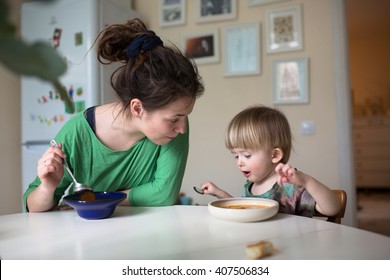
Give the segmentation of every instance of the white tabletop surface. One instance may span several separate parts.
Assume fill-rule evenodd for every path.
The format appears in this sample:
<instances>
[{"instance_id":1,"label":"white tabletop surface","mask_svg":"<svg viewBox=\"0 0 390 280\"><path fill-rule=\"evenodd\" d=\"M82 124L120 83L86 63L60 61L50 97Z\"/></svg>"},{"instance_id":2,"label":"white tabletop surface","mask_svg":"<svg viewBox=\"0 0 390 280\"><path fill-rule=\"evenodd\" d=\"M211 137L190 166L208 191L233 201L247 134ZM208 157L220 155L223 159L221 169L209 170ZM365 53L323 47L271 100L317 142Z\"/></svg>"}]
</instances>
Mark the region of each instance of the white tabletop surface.
<instances>
[{"instance_id":1,"label":"white tabletop surface","mask_svg":"<svg viewBox=\"0 0 390 280\"><path fill-rule=\"evenodd\" d=\"M24 213L0 216L0 259L6 260L29 259L41 259L72 260L83 259L96 260L103 259L122 260L163 259L167 260L204 259L247 259L245 248L246 244L263 240L271 241L277 250L266 259L298 259L313 259L317 260L330 259L390 259L390 238L385 236L354 228L315 219L283 214L279 214L268 220L251 223L238 223L219 220L210 215L206 206L171 206L169 207L118 207L110 218L101 220L87 220L80 218L74 210L44 212L46 213Z\"/></svg>"}]
</instances>

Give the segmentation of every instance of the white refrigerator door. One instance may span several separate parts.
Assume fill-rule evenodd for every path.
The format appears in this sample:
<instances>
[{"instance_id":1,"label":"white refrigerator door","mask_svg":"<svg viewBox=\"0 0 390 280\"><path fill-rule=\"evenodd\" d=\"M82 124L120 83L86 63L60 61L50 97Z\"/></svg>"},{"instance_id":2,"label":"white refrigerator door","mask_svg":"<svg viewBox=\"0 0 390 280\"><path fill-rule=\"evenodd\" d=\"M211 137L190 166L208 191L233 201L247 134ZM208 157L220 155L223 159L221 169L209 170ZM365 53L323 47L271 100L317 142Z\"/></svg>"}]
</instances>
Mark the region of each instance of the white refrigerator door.
<instances>
[{"instance_id":1,"label":"white refrigerator door","mask_svg":"<svg viewBox=\"0 0 390 280\"><path fill-rule=\"evenodd\" d=\"M33 42L40 40L51 44L64 58L68 66L67 71L60 79L68 94L73 101L77 113L90 106L98 104L100 88L98 80L99 72L96 56L92 55L89 51L95 39L99 26L99 12L98 1L92 0L60 0L51 2L31 2L22 4L21 25L22 38L28 42ZM51 84L33 77L23 77L21 85L22 97L22 143L31 143L48 140L54 137L59 130L72 115L66 110L64 102L60 100L58 93L52 88Z\"/></svg>"}]
</instances>

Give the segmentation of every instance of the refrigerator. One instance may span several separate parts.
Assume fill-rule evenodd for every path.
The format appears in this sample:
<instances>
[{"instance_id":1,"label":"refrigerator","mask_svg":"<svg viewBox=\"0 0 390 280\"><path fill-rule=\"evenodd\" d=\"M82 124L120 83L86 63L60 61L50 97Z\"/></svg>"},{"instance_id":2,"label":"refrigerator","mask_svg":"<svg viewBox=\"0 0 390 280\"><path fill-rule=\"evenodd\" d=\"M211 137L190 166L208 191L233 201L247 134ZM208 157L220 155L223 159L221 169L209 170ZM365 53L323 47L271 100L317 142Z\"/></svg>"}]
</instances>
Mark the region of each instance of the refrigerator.
<instances>
[{"instance_id":1,"label":"refrigerator","mask_svg":"<svg viewBox=\"0 0 390 280\"><path fill-rule=\"evenodd\" d=\"M54 1L23 2L21 9L21 38L27 42L31 43L39 40L48 42L64 59L67 65L67 71L60 79L74 105L75 112L71 113L66 109L65 104L60 98L58 94L50 84L37 78L22 76L21 81L21 121L22 189L22 194L37 175L37 161L49 146L50 141L67 121L75 114L91 106L111 102L116 100L109 81L110 75L117 65L108 65L102 66L97 60L95 48L91 48L100 30L110 23L123 23L127 20L138 17L137 13L131 9L123 6L113 0L56 0Z\"/></svg>"}]
</instances>

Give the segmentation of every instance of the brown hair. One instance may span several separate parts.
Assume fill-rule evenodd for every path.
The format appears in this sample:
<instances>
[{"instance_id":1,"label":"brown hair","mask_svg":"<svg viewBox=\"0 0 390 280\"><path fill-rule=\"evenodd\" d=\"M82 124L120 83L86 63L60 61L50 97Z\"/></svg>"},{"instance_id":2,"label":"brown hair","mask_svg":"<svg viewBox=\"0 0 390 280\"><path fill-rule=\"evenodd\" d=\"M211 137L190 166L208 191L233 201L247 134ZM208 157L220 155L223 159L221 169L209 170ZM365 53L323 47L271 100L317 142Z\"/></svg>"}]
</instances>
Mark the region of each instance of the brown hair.
<instances>
[{"instance_id":1,"label":"brown hair","mask_svg":"<svg viewBox=\"0 0 390 280\"><path fill-rule=\"evenodd\" d=\"M139 36L156 36L154 32L148 29L141 19L136 18L126 22L125 24L115 24L108 26L101 32L99 36L97 55L100 62L104 64L109 64L115 62L119 62L124 63L112 75L110 81L125 110L132 99L137 98L143 103L144 108L148 111L153 111L161 108L178 99L188 97L186 98L195 99L203 94L204 90L203 82L198 72L196 65L184 56L178 48L174 46L168 47L162 43L150 49L138 51L136 55L128 56L126 51L131 43Z\"/></svg>"},{"instance_id":2,"label":"brown hair","mask_svg":"<svg viewBox=\"0 0 390 280\"><path fill-rule=\"evenodd\" d=\"M283 151L284 155L281 162L286 164L289 159L292 146L292 133L287 119L283 113L276 109L260 105L247 108L239 113L233 118L228 126L225 142L227 149L232 150L238 148L252 150L264 149L272 151L275 148L279 148Z\"/></svg>"}]
</instances>

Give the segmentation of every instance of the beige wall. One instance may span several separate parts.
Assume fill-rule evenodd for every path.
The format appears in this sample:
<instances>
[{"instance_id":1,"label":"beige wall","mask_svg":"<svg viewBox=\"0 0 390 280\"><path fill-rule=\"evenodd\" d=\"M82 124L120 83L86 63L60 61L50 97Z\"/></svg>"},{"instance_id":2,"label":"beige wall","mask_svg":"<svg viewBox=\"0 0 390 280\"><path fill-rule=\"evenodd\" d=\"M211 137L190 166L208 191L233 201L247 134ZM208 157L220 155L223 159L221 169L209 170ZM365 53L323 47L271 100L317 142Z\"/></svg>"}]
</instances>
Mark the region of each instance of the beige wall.
<instances>
[{"instance_id":1,"label":"beige wall","mask_svg":"<svg viewBox=\"0 0 390 280\"><path fill-rule=\"evenodd\" d=\"M21 174L20 170L21 166L21 160L20 145L21 141L20 126L20 95L19 76L11 73L0 64L0 94L1 98L0 105L0 145L1 149L0 160L0 176L1 180L0 191L0 214L7 214L21 212ZM17 26L19 26L19 7L21 0L12 1L12 7L10 7L10 20Z\"/></svg>"},{"instance_id":2,"label":"beige wall","mask_svg":"<svg viewBox=\"0 0 390 280\"><path fill-rule=\"evenodd\" d=\"M344 184L353 181L350 169L352 162L348 160L343 164L344 143L340 133L349 129L340 127L339 115L350 110L337 107L338 94L344 90L338 84L334 69L338 69L335 60L335 41L333 31L334 27L333 22L334 5L339 5L340 0L324 0L320 1L304 0L283 1L279 3L248 7L246 0L238 0L238 17L234 20L195 24L196 1L187 1L187 16L186 25L160 28L158 8L160 0L133 0L133 6L149 25L165 42L170 41L180 46L183 34L219 29L222 43L221 28L226 25L242 23L261 22L261 64L262 72L259 76L223 77L223 59L218 63L198 66L205 83L206 92L198 101L194 110L190 117L191 133L190 153L182 190L193 198L195 203L205 204L214 198L195 194L192 187L210 179L236 196L240 196L244 178L237 170L232 156L224 146L224 133L229 120L242 109L253 104L263 104L272 106L272 75L271 66L274 59L309 57L309 87L310 103L303 105L290 105L278 106L287 116L290 121L295 139L291 162L301 170L310 174L330 187L346 189L352 200L352 207L347 213L346 224L355 225L354 195L355 191L354 186ZM0 145L9 147L9 155L1 159L0 166L2 182L0 187L1 195L0 215L17 211L20 207L9 207L19 203L20 198L19 121L19 85L16 77L6 77L2 73L0 80L2 86L6 80L9 85L0 89L2 95L13 104L13 108L6 108L0 111L2 125ZM267 54L265 42L265 9L284 7L298 3L302 4L304 50L277 54ZM315 135L307 136L300 135L300 123L305 120L314 121L316 126ZM3 130L4 115L8 117L9 121ZM220 53L222 58L226 47L221 44ZM13 131L12 135L3 135L4 131ZM3 183L7 177L11 177L8 184Z\"/></svg>"}]
</instances>

